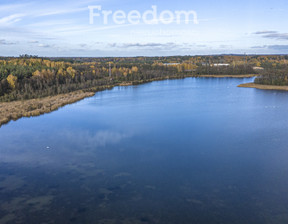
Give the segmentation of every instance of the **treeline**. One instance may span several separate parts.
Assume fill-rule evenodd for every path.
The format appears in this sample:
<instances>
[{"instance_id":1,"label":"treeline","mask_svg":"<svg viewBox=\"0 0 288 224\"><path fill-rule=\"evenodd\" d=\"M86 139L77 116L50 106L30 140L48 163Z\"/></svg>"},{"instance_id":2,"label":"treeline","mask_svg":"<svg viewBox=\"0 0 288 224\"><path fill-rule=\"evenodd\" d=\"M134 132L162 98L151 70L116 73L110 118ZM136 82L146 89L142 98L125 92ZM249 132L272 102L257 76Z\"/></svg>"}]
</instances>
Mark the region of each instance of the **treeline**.
<instances>
[{"instance_id":1,"label":"treeline","mask_svg":"<svg viewBox=\"0 0 288 224\"><path fill-rule=\"evenodd\" d=\"M272 71L263 75L255 81L281 85L286 85L287 56L249 56L243 55L193 56L154 57L116 58L41 58L36 56L22 55L17 58L0 58L0 101L6 101L21 100L49 96L83 89L94 88L110 85L114 85L122 82L139 83L155 79L160 79L173 77L179 78L187 76L212 75L232 75L255 74L254 66L261 66L265 67L265 71Z\"/></svg>"},{"instance_id":2,"label":"treeline","mask_svg":"<svg viewBox=\"0 0 288 224\"><path fill-rule=\"evenodd\" d=\"M212 66L208 64L209 65L202 65L197 67L196 72L197 75L235 75L252 74L256 74L256 72L251 65L228 65L230 66L224 65L212 65Z\"/></svg>"},{"instance_id":3,"label":"treeline","mask_svg":"<svg viewBox=\"0 0 288 224\"><path fill-rule=\"evenodd\" d=\"M42 97L71 92L72 91L94 87L99 87L109 85L114 85L121 82L132 82L143 81L158 78L169 77L177 75L177 68L145 64L124 64L118 65L111 63L74 63L59 61L53 61L45 59L33 58L17 58L19 59L4 60L0 61L0 101L6 101L21 100Z\"/></svg>"},{"instance_id":4,"label":"treeline","mask_svg":"<svg viewBox=\"0 0 288 224\"><path fill-rule=\"evenodd\" d=\"M285 67L281 66L280 68L268 69L262 72L261 76L257 77L254 81L254 83L258 84L267 85L275 85L284 86L288 86L288 66Z\"/></svg>"},{"instance_id":5,"label":"treeline","mask_svg":"<svg viewBox=\"0 0 288 224\"><path fill-rule=\"evenodd\" d=\"M210 64L211 65L219 63L227 63L231 65L245 65L262 67L267 68L271 68L283 64L288 64L288 55L215 55L209 56L179 56L157 57L103 57L99 58L81 57L54 58L46 58L53 61L63 61L73 63L108 63L110 62L120 64L125 63L136 64L173 63L184 63L193 64L199 66L204 63Z\"/></svg>"}]
</instances>

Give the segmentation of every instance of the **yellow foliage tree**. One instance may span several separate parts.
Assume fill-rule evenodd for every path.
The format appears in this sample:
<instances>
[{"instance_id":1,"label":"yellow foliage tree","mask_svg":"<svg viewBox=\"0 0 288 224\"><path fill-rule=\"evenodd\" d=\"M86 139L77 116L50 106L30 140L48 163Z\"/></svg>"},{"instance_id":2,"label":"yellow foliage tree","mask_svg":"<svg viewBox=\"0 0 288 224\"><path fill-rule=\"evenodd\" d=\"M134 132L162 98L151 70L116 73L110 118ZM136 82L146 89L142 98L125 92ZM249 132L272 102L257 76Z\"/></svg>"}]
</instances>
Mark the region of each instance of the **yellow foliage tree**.
<instances>
[{"instance_id":1,"label":"yellow foliage tree","mask_svg":"<svg viewBox=\"0 0 288 224\"><path fill-rule=\"evenodd\" d=\"M182 65L178 65L177 68L178 73L179 72L183 72L183 66Z\"/></svg>"},{"instance_id":2,"label":"yellow foliage tree","mask_svg":"<svg viewBox=\"0 0 288 224\"><path fill-rule=\"evenodd\" d=\"M31 75L34 76L41 76L41 72L38 70L37 70Z\"/></svg>"},{"instance_id":3,"label":"yellow foliage tree","mask_svg":"<svg viewBox=\"0 0 288 224\"><path fill-rule=\"evenodd\" d=\"M116 75L117 71L117 69L118 68L114 67L112 69L112 74L115 75Z\"/></svg>"},{"instance_id":4,"label":"yellow foliage tree","mask_svg":"<svg viewBox=\"0 0 288 224\"><path fill-rule=\"evenodd\" d=\"M9 84L12 89L15 89L17 80L17 77L12 75L11 73L7 78L7 80Z\"/></svg>"},{"instance_id":5,"label":"yellow foliage tree","mask_svg":"<svg viewBox=\"0 0 288 224\"><path fill-rule=\"evenodd\" d=\"M59 76L65 76L66 75L66 71L65 71L61 68L60 68L57 73Z\"/></svg>"},{"instance_id":6,"label":"yellow foliage tree","mask_svg":"<svg viewBox=\"0 0 288 224\"><path fill-rule=\"evenodd\" d=\"M137 73L138 71L138 67L134 66L132 68L132 72Z\"/></svg>"},{"instance_id":7,"label":"yellow foliage tree","mask_svg":"<svg viewBox=\"0 0 288 224\"><path fill-rule=\"evenodd\" d=\"M76 72L71 66L66 69L66 70L69 75L73 78L75 77Z\"/></svg>"}]
</instances>

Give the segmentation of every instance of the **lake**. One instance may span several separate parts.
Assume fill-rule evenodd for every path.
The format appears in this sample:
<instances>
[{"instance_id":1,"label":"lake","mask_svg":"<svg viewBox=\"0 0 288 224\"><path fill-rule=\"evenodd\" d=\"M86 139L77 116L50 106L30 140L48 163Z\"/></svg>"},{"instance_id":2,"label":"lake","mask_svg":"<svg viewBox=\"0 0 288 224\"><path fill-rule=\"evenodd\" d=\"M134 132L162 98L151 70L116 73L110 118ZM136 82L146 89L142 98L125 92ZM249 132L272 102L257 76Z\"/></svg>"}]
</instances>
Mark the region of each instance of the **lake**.
<instances>
[{"instance_id":1,"label":"lake","mask_svg":"<svg viewBox=\"0 0 288 224\"><path fill-rule=\"evenodd\" d=\"M239 84L253 81L253 79L209 78L185 78L187 79L159 81L137 86L119 87L98 93L94 96L64 107L55 112L38 117L21 119L0 128L0 223L27 223L31 224L50 223L145 224L153 223L166 224L278 224L288 223L288 92L236 88Z\"/></svg>"}]
</instances>

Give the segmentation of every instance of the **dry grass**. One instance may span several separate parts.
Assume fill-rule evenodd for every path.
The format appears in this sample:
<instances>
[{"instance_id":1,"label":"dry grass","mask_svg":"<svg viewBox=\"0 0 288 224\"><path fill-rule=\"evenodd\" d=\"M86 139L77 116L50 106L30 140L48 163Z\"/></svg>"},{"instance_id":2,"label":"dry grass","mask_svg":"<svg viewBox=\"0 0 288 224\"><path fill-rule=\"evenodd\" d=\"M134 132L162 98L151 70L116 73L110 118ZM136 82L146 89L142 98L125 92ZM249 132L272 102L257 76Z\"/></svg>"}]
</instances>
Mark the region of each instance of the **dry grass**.
<instances>
[{"instance_id":1,"label":"dry grass","mask_svg":"<svg viewBox=\"0 0 288 224\"><path fill-rule=\"evenodd\" d=\"M55 96L48 97L23 101L6 102L0 103L0 126L7 123L12 120L16 120L22 117L27 117L38 116L42 114L52 112L65 105L74 103L87 97L90 97L96 94L93 92L75 91L67 94L62 94Z\"/></svg>"},{"instance_id":2,"label":"dry grass","mask_svg":"<svg viewBox=\"0 0 288 224\"><path fill-rule=\"evenodd\" d=\"M122 82L124 83L120 83L119 86L129 86L134 84L131 82Z\"/></svg>"},{"instance_id":3,"label":"dry grass","mask_svg":"<svg viewBox=\"0 0 288 224\"><path fill-rule=\"evenodd\" d=\"M237 87L253 88L255 88L265 90L277 90L288 91L288 86L282 86L268 85L264 85L252 83L245 83L247 84L242 84Z\"/></svg>"}]
</instances>

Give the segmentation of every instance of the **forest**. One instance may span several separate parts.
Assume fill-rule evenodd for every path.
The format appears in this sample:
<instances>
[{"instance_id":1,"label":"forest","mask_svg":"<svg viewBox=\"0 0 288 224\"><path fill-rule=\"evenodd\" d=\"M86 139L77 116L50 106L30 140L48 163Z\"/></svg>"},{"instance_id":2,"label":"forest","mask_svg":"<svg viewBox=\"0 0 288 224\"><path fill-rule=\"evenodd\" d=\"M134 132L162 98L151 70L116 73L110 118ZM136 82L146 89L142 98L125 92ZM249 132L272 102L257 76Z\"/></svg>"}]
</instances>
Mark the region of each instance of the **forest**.
<instances>
[{"instance_id":1,"label":"forest","mask_svg":"<svg viewBox=\"0 0 288 224\"><path fill-rule=\"evenodd\" d=\"M271 68L267 68L266 70L262 71L260 76L257 77L254 81L255 84L269 85L284 86L288 86L288 66L286 65L278 65L277 67Z\"/></svg>"},{"instance_id":2,"label":"forest","mask_svg":"<svg viewBox=\"0 0 288 224\"><path fill-rule=\"evenodd\" d=\"M22 55L20 57L14 58L0 58L0 101L5 102L45 97L74 91L100 87L107 85L114 85L127 82L135 84L156 79L181 78L190 76L213 75L230 75L261 74L254 82L261 84L278 85L288 85L287 68L288 56L258 56L236 55L198 56L147 57L115 58L41 58L36 56ZM254 67L261 68L260 70Z\"/></svg>"}]
</instances>

